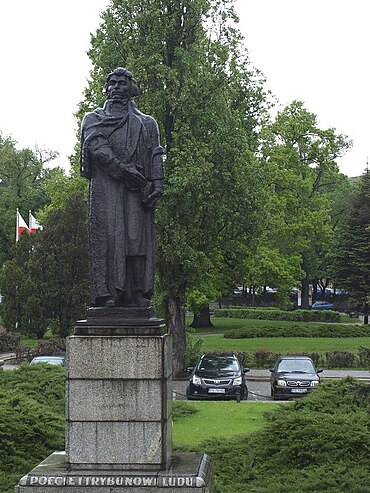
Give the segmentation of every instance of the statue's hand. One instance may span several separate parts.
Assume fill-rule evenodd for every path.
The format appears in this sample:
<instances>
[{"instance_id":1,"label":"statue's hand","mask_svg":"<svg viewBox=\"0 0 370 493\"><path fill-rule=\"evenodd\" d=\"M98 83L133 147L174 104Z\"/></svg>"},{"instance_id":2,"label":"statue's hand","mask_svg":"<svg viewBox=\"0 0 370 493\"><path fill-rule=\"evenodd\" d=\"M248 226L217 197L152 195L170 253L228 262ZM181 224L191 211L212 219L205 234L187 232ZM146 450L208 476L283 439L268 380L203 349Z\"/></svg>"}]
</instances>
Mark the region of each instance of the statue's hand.
<instances>
[{"instance_id":1,"label":"statue's hand","mask_svg":"<svg viewBox=\"0 0 370 493\"><path fill-rule=\"evenodd\" d=\"M153 192L149 194L147 198L143 199L142 202L143 206L147 208L152 208L156 203L161 196L162 195L162 191L160 190L154 190Z\"/></svg>"},{"instance_id":2,"label":"statue's hand","mask_svg":"<svg viewBox=\"0 0 370 493\"><path fill-rule=\"evenodd\" d=\"M134 165L126 165L123 169L123 179L128 181L131 186L140 188L144 187L147 183L147 179L138 171L137 170Z\"/></svg>"}]
</instances>

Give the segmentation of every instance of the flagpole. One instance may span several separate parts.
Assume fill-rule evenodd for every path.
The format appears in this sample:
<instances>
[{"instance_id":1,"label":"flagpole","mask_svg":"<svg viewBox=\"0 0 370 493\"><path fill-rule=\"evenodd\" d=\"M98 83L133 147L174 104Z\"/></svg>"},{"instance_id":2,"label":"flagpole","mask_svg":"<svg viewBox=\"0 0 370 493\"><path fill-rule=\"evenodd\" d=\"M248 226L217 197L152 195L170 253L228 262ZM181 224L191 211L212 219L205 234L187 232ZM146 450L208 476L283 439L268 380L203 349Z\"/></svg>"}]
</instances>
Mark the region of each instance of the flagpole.
<instances>
[{"instance_id":1,"label":"flagpole","mask_svg":"<svg viewBox=\"0 0 370 493\"><path fill-rule=\"evenodd\" d=\"M18 235L19 233L19 210L17 207L16 218L16 243L19 239Z\"/></svg>"}]
</instances>

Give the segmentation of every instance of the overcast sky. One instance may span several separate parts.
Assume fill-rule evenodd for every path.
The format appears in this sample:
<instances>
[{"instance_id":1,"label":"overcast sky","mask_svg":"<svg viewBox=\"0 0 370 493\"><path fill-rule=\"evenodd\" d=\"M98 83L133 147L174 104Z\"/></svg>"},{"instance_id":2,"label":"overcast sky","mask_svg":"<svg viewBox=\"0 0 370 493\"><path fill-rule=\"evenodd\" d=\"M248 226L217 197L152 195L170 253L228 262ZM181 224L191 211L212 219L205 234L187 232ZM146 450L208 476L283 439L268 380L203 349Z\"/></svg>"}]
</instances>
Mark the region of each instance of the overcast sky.
<instances>
[{"instance_id":1,"label":"overcast sky","mask_svg":"<svg viewBox=\"0 0 370 493\"><path fill-rule=\"evenodd\" d=\"M267 78L268 87L284 106L295 99L303 101L307 109L317 115L321 128L335 127L338 132L348 135L354 142L353 149L339 162L340 170L350 176L357 176L364 171L369 150L370 127L368 115L370 111L369 54L367 0L237 0L236 6L240 19L240 28L244 35L253 65L261 70ZM22 147L40 145L60 152L59 164L68 167L67 155L72 154L75 141L75 120L73 115L82 96L90 66L86 52L89 48L91 32L95 32L100 22L99 14L109 4L108 0L0 0L0 131L5 135L11 135Z\"/></svg>"}]
</instances>

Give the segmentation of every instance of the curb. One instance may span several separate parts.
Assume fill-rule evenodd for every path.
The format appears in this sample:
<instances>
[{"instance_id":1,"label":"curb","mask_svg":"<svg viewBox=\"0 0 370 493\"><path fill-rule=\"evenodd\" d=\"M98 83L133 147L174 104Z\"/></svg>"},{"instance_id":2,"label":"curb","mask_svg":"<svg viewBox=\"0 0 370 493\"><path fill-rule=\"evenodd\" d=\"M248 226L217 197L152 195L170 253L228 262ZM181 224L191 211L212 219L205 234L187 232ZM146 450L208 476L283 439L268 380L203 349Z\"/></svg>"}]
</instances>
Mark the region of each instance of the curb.
<instances>
[{"instance_id":1,"label":"curb","mask_svg":"<svg viewBox=\"0 0 370 493\"><path fill-rule=\"evenodd\" d=\"M16 358L15 353L14 355L10 355L6 356L5 355L0 358L0 360L2 360L4 364L12 364L16 362Z\"/></svg>"}]
</instances>

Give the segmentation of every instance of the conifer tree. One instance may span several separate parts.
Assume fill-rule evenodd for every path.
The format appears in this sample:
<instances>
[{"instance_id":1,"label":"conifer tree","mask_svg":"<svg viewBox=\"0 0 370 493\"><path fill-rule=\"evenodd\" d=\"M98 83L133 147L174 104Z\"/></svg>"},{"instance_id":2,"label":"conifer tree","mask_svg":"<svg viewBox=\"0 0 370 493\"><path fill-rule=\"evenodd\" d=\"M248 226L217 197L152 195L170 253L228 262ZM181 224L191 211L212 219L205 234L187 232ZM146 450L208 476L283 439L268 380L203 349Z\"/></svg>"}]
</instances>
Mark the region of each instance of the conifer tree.
<instances>
[{"instance_id":1,"label":"conifer tree","mask_svg":"<svg viewBox=\"0 0 370 493\"><path fill-rule=\"evenodd\" d=\"M360 310L364 316L364 323L368 324L368 316L370 300L370 173L368 169L362 176L358 185L358 191L354 196L348 214L347 219L342 229L335 258L335 277L338 286L343 288L348 291L352 299L357 303Z\"/></svg>"}]
</instances>

